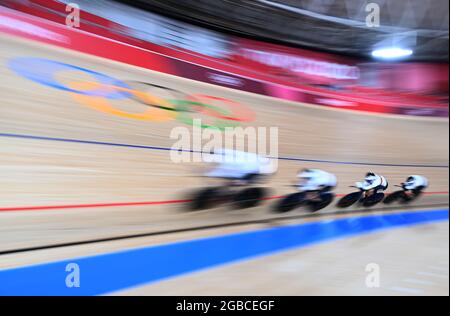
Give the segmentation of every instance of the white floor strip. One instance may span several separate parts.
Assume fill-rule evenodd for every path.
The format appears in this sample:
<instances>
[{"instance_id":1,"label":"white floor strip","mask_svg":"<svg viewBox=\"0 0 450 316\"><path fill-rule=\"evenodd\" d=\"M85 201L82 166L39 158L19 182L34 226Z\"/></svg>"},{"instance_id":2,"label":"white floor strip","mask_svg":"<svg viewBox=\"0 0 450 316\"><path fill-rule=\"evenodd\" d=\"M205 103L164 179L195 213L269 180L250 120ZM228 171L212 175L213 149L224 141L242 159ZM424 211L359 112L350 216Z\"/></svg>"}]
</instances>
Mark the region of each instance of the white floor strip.
<instances>
[{"instance_id":1,"label":"white floor strip","mask_svg":"<svg viewBox=\"0 0 450 316\"><path fill-rule=\"evenodd\" d=\"M448 267L432 266L427 267L432 270L447 272L449 271L449 268Z\"/></svg>"},{"instance_id":2,"label":"white floor strip","mask_svg":"<svg viewBox=\"0 0 450 316\"><path fill-rule=\"evenodd\" d=\"M431 282L433 281L422 280L410 278L409 279L405 279L402 281L407 283L419 285L432 286L436 284L437 283Z\"/></svg>"},{"instance_id":3,"label":"white floor strip","mask_svg":"<svg viewBox=\"0 0 450 316\"><path fill-rule=\"evenodd\" d=\"M420 289L411 288L399 287L391 287L390 290L401 293L408 294L416 294L414 295L423 294L424 292L424 291Z\"/></svg>"},{"instance_id":4,"label":"white floor strip","mask_svg":"<svg viewBox=\"0 0 450 316\"><path fill-rule=\"evenodd\" d=\"M444 279L449 279L449 276L444 274L440 274L428 272L417 272L417 275L432 277Z\"/></svg>"}]
</instances>

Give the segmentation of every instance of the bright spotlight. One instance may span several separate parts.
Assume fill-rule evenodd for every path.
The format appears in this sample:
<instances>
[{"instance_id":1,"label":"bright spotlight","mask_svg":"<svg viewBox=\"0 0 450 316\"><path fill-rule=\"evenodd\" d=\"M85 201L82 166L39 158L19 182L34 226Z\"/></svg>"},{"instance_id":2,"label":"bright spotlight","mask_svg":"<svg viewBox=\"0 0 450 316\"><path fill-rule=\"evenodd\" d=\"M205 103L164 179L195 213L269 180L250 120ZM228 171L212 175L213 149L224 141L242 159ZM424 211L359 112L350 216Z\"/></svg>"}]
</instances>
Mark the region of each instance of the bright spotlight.
<instances>
[{"instance_id":1,"label":"bright spotlight","mask_svg":"<svg viewBox=\"0 0 450 316\"><path fill-rule=\"evenodd\" d=\"M395 48L382 48L384 49L379 49L375 50L372 52L372 56L376 58L387 59L397 59L407 57L412 55L413 51L409 49Z\"/></svg>"}]
</instances>

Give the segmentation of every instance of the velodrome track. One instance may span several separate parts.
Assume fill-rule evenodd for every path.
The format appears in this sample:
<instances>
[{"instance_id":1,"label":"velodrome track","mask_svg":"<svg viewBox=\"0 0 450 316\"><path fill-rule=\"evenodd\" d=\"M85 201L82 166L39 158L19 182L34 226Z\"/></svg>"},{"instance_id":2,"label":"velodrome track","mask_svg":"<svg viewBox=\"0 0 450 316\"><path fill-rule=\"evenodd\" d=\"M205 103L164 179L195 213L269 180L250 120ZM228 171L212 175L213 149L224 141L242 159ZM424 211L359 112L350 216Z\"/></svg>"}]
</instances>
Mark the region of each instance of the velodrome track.
<instances>
[{"instance_id":1,"label":"velodrome track","mask_svg":"<svg viewBox=\"0 0 450 316\"><path fill-rule=\"evenodd\" d=\"M276 199L267 201L262 207L243 211L231 211L225 208L195 213L183 212L183 202L187 188L203 187L202 179L196 177L199 163L172 164L167 150L175 141L169 138L171 129L180 125L179 121L153 122L125 118L94 110L73 98L69 93L33 82L15 73L9 65L11 60L18 57L38 57L66 63L92 70L123 80L143 81L191 93L205 94L231 99L250 108L256 120L243 126L275 126L279 128L279 172L270 182L274 198L290 192L288 185L294 181L296 172L302 167L316 167L334 172L339 179L338 194L349 193L351 185L369 170L384 174L392 184L400 183L408 174L424 174L430 181L429 193L410 209L425 209L448 208L448 120L440 119L379 116L301 105L173 77L106 60L12 38L0 36L0 88L2 99L0 113L0 269L133 247L248 230L286 222L314 221L327 214L326 220L350 216L346 214L335 214L336 208L332 206L312 217L302 218L302 211L286 214L284 220L269 211ZM319 274L332 257L347 256L352 258L365 257L367 249L358 253L353 244L371 244L372 255L394 260L406 256L412 264L396 266L388 271L419 271L422 264L432 266L432 258L448 268L448 223L430 225L425 229L404 229L375 240L368 236L321 246L299 256L312 262L321 261L316 270L311 266L306 270ZM166 293L208 293L208 285L200 282L198 287L188 290L189 279L143 290L139 294ZM301 286L281 286L277 291L266 294L283 294L283 288L291 294L320 294L320 289L303 292ZM216 289L219 294L251 294L252 282L242 293L230 286ZM85 80L78 72L71 72L57 79L66 82ZM128 101L120 105L124 110L139 112L144 107ZM446 287L440 284L433 287L431 293L437 294L448 293L448 275ZM251 265L231 271L234 278L253 269ZM128 238L99 243L95 241L145 234L144 238ZM357 258L348 266L339 268L345 276L357 262ZM284 263L301 259L272 258L272 266L278 260ZM186 229L219 226L214 229L180 231ZM326 288L325 293L334 294L339 290L335 288ZM304 279L305 284L315 284L310 272L311 278ZM65 244L75 244L70 247L44 248ZM382 211L397 211L395 207L376 209ZM414 250L405 246L412 243L418 247ZM426 256L430 262L416 260ZM148 234L168 233L153 237ZM86 241L93 241L83 245L74 245ZM223 227L227 224L246 223Z\"/></svg>"}]
</instances>

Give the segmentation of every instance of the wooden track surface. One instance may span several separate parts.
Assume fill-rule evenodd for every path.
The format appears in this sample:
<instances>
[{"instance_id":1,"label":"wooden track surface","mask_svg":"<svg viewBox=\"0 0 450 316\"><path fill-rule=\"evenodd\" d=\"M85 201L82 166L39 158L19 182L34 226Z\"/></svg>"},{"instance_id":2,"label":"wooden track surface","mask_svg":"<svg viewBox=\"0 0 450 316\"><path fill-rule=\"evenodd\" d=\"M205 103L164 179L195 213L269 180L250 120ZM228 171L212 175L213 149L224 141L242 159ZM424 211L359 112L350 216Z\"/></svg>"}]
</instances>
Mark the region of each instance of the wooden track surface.
<instances>
[{"instance_id":1,"label":"wooden track surface","mask_svg":"<svg viewBox=\"0 0 450 316\"><path fill-rule=\"evenodd\" d=\"M0 94L2 98L0 108L0 133L20 134L150 146L172 147L174 141L169 138L171 128L179 126L177 121L157 123L125 119L95 111L78 103L66 92L39 85L15 74L6 65L11 58L23 56L48 58L101 72L123 80L145 81L186 91L229 98L250 107L256 114L256 121L248 125L259 126L275 126L279 128L279 155L310 159L400 164L448 165L448 119L403 118L360 114L302 105L213 86L148 71L101 59L1 36L0 41ZM26 139L0 137L0 208L31 206L175 200L183 198L187 188L202 187L202 180L194 176L198 164L173 164L167 151ZM183 228L200 225L210 225L243 220L253 220L274 216L269 212L271 201L261 208L237 212L222 209L197 213L187 213L174 206L143 206L20 212L0 212L0 251L121 235ZM276 196L290 191L287 185L294 181L296 172L302 167L318 167L335 173L339 180L338 194L351 192L348 186L361 179L368 170L382 173L394 184L401 182L408 174L424 174L432 182L429 191L448 191L448 168L428 168L351 165L327 163L304 163L293 161L280 161L278 174L269 182ZM424 197L420 203L448 203L448 195ZM138 111L143 109L131 103L120 105ZM79 79L76 74L66 76L64 80Z\"/></svg>"}]
</instances>

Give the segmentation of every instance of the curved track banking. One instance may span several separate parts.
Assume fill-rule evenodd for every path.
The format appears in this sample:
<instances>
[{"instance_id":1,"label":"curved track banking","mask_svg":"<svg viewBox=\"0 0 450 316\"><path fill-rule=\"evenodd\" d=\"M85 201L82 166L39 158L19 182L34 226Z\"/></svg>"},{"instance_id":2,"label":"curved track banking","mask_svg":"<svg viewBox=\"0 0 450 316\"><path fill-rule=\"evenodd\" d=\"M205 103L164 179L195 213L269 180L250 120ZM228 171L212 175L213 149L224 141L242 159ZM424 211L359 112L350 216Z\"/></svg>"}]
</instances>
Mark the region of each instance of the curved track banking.
<instances>
[{"instance_id":1,"label":"curved track banking","mask_svg":"<svg viewBox=\"0 0 450 316\"><path fill-rule=\"evenodd\" d=\"M66 92L38 84L19 76L7 66L13 57L39 57L71 64L125 80L143 81L192 93L205 94L231 99L245 105L257 115L255 121L242 126L279 127L279 172L270 182L275 197L291 192L289 186L295 179L296 172L303 167L316 167L334 172L339 179L338 194L350 193L350 186L369 170L383 173L393 184L400 183L407 175L418 173L426 175L431 183L429 190L438 194L424 196L414 207L440 205L448 205L448 120L378 116L306 106L169 76L106 60L0 35L0 88L2 99L0 110L0 170L2 174L0 185L0 255L16 250L38 249L57 244L76 244L85 241L105 241L124 236L129 238L167 232L181 232L185 229L225 228L236 224L249 225L279 220L279 215L269 212L273 201L267 201L263 207L242 211L231 211L225 208L195 213L184 212L179 205L185 198L187 188L194 189L206 184L198 176L199 163L176 164L171 162L168 149L176 142L169 137L172 129L181 125L178 121L156 122L129 119L100 112L78 102ZM143 111L143 106L128 101L114 104L121 109L133 112ZM69 72L59 78L62 82L83 81L88 79L75 72ZM331 207L314 216L342 216ZM297 220L310 216L298 212L286 215L286 219ZM22 256L12 266L30 261L29 257ZM125 239L119 242L123 248L129 247ZM48 260L38 255L36 260ZM94 247L96 252L102 252L100 248Z\"/></svg>"}]
</instances>

